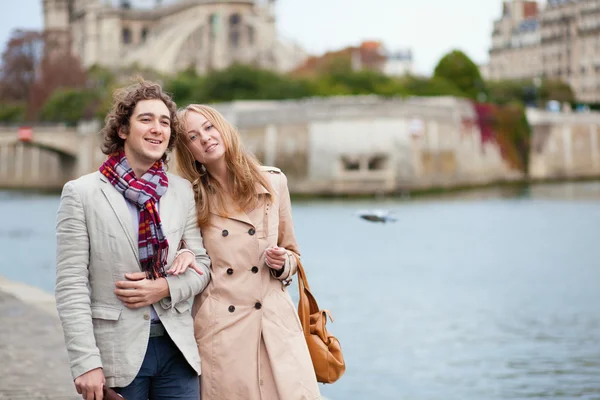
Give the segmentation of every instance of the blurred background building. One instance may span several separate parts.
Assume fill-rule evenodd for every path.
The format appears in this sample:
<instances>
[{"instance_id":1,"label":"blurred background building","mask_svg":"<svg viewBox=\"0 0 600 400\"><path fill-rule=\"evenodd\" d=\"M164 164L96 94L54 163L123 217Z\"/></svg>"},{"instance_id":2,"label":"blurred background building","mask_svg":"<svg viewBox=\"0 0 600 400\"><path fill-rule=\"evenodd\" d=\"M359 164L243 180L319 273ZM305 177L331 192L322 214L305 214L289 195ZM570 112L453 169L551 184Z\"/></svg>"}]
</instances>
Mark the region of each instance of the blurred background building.
<instances>
[{"instance_id":1,"label":"blurred background building","mask_svg":"<svg viewBox=\"0 0 600 400\"><path fill-rule=\"evenodd\" d=\"M282 72L290 70L306 59L306 54L299 46L279 38L276 33L274 6L275 0L224 0L220 1L190 0L172 1L164 4L159 0L148 2L97 0L43 0L45 32L53 36L63 46L70 46L71 52L80 59L84 67L99 66L113 68L134 66L151 69L164 73L174 73L191 68L200 74L210 70L226 68L234 63L241 63Z\"/></svg>"},{"instance_id":2,"label":"blurred background building","mask_svg":"<svg viewBox=\"0 0 600 400\"><path fill-rule=\"evenodd\" d=\"M600 3L596 0L549 0L543 8L537 1L519 0L503 2L503 10L501 18L495 21L492 34L492 46L489 52L490 58L486 71L489 79L559 79L569 83L579 101L594 103L600 103Z\"/></svg>"}]
</instances>

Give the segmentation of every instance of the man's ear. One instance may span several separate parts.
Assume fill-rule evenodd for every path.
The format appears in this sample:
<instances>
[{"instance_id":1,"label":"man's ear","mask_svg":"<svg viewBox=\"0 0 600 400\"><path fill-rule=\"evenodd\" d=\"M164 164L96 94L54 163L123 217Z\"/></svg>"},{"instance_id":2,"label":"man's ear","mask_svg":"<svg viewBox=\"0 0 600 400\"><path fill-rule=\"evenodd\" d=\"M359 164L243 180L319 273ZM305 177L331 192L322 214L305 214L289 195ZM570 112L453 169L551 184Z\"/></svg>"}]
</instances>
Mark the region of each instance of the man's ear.
<instances>
[{"instance_id":1,"label":"man's ear","mask_svg":"<svg viewBox=\"0 0 600 400\"><path fill-rule=\"evenodd\" d=\"M121 139L125 140L127 138L127 134L124 128L125 127L120 127L118 133L118 135Z\"/></svg>"}]
</instances>

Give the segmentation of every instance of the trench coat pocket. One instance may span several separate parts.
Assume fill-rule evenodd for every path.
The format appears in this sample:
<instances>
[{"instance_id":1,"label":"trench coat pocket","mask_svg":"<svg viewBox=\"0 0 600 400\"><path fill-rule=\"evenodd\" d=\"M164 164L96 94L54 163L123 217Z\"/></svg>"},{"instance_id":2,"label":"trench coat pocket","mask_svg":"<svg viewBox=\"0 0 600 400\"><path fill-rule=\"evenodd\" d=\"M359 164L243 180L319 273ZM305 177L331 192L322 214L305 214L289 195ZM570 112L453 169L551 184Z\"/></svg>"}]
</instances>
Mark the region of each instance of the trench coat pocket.
<instances>
[{"instance_id":1,"label":"trench coat pocket","mask_svg":"<svg viewBox=\"0 0 600 400\"><path fill-rule=\"evenodd\" d=\"M279 290L273 290L268 297L268 306L265 311L265 316L272 320L275 324L291 333L298 334L302 333L302 328L294 306L286 292L282 292Z\"/></svg>"}]
</instances>

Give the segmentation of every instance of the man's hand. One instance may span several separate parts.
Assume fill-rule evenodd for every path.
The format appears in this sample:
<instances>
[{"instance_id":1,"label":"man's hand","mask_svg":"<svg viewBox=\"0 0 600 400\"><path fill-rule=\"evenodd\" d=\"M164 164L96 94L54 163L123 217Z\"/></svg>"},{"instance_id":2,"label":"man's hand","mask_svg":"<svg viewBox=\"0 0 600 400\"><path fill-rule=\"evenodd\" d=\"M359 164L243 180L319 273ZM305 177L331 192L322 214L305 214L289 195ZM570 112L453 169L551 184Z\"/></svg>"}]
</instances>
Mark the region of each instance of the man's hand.
<instances>
[{"instance_id":1,"label":"man's hand","mask_svg":"<svg viewBox=\"0 0 600 400\"><path fill-rule=\"evenodd\" d=\"M116 282L116 286L115 293L119 299L123 302L126 307L135 309L151 305L159 301L164 298L169 296L169 289L168 284L165 278L161 278L154 280L147 279L144 272L138 272L125 274L125 278L129 281L120 281Z\"/></svg>"},{"instance_id":2,"label":"man's hand","mask_svg":"<svg viewBox=\"0 0 600 400\"><path fill-rule=\"evenodd\" d=\"M86 400L103 400L103 390L105 383L105 379L102 368L96 368L85 373L76 378L74 382L77 392L82 395L82 398Z\"/></svg>"}]
</instances>

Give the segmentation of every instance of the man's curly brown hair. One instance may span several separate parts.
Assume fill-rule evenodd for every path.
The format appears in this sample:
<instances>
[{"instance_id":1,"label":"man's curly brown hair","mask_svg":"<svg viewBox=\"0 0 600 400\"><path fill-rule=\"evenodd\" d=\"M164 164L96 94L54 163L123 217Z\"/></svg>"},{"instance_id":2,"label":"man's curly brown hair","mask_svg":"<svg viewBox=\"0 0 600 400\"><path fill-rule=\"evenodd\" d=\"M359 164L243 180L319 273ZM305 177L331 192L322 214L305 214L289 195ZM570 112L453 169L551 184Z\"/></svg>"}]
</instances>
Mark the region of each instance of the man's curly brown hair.
<instances>
[{"instance_id":1,"label":"man's curly brown hair","mask_svg":"<svg viewBox=\"0 0 600 400\"><path fill-rule=\"evenodd\" d=\"M136 83L130 86L118 89L114 92L112 107L105 120L105 125L101 132L104 139L102 146L103 154L110 155L123 149L125 140L118 136L120 128L127 134L129 134L130 124L130 119L138 102L144 100L162 100L169 110L171 123L170 122L171 133L167 149L162 158L165 162L167 159L167 152L170 152L174 146L181 128L181 125L177 116L177 106L170 96L162 90L161 86L153 82L138 78Z\"/></svg>"}]
</instances>

